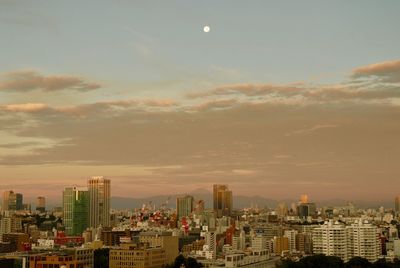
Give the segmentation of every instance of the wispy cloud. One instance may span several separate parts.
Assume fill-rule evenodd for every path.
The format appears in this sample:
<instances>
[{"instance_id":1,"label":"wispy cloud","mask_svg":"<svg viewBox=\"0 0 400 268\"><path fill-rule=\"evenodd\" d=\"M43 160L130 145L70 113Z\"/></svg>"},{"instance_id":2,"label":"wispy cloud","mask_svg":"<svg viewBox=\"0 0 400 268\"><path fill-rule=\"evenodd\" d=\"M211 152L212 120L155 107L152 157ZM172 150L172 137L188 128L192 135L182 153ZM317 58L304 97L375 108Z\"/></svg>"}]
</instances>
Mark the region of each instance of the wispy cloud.
<instances>
[{"instance_id":1,"label":"wispy cloud","mask_svg":"<svg viewBox=\"0 0 400 268\"><path fill-rule=\"evenodd\" d=\"M8 91L25 92L35 90L41 90L47 92L66 90L87 91L94 90L100 88L100 85L96 83L91 83L87 82L82 78L72 76L58 75L53 75L47 76L39 73L35 71L14 71L16 72L5 73L0 76L0 90L4 91Z\"/></svg>"},{"instance_id":2,"label":"wispy cloud","mask_svg":"<svg viewBox=\"0 0 400 268\"><path fill-rule=\"evenodd\" d=\"M400 60L393 61L389 61L371 64L354 69L352 74L354 78L377 78L383 82L400 83Z\"/></svg>"}]
</instances>

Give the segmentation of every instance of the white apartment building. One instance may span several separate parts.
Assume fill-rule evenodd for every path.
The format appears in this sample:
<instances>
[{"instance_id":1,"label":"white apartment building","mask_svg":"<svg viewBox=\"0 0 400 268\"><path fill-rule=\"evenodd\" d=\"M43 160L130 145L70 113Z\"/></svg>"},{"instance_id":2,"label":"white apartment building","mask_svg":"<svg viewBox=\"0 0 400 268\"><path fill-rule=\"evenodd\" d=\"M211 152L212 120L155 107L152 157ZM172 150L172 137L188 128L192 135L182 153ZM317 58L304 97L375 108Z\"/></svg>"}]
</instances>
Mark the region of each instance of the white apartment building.
<instances>
[{"instance_id":1,"label":"white apartment building","mask_svg":"<svg viewBox=\"0 0 400 268\"><path fill-rule=\"evenodd\" d=\"M319 227L314 229L313 234L313 248L314 254L324 254L328 256L335 256L339 257L346 262L352 257L357 256L365 258L372 262L377 261L381 252L381 246L377 231L377 227L360 220L354 223L354 224L347 226L337 222L333 223L332 221L328 222Z\"/></svg>"}]
</instances>

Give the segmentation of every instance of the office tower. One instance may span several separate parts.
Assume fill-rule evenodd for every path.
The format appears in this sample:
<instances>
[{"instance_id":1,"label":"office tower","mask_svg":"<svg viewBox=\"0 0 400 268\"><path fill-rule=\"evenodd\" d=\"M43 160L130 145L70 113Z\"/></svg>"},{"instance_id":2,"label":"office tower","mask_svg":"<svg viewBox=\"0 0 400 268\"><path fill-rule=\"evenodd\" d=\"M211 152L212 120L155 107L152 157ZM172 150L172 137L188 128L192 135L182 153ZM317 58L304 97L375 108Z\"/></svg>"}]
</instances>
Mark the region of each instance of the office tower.
<instances>
[{"instance_id":1,"label":"office tower","mask_svg":"<svg viewBox=\"0 0 400 268\"><path fill-rule=\"evenodd\" d=\"M81 235L89 226L89 192L85 189L79 189L76 187L66 187L63 192L63 222L65 227L65 231L67 235Z\"/></svg>"},{"instance_id":2,"label":"office tower","mask_svg":"<svg viewBox=\"0 0 400 268\"><path fill-rule=\"evenodd\" d=\"M42 213L46 211L46 201L45 197L39 196L38 198L37 196L36 203L36 210L42 212Z\"/></svg>"},{"instance_id":3,"label":"office tower","mask_svg":"<svg viewBox=\"0 0 400 268\"><path fill-rule=\"evenodd\" d=\"M16 198L16 210L23 210L23 195L19 193L17 193L15 194Z\"/></svg>"},{"instance_id":4,"label":"office tower","mask_svg":"<svg viewBox=\"0 0 400 268\"><path fill-rule=\"evenodd\" d=\"M95 176L88 180L89 202L90 207L89 210L89 223L90 227L96 228L100 226L106 227L110 227L110 180L102 176Z\"/></svg>"},{"instance_id":5,"label":"office tower","mask_svg":"<svg viewBox=\"0 0 400 268\"><path fill-rule=\"evenodd\" d=\"M192 196L186 195L187 196L177 197L176 201L177 213L178 219L181 219L183 216L188 217L192 213L193 209L194 198Z\"/></svg>"},{"instance_id":6,"label":"office tower","mask_svg":"<svg viewBox=\"0 0 400 268\"><path fill-rule=\"evenodd\" d=\"M400 213L400 196L396 196L395 199L395 216L398 216Z\"/></svg>"},{"instance_id":7,"label":"office tower","mask_svg":"<svg viewBox=\"0 0 400 268\"><path fill-rule=\"evenodd\" d=\"M298 215L301 219L305 219L310 216L314 216L316 212L316 207L315 203L309 202L308 197L306 194L302 195L301 194L300 201L297 206L297 211Z\"/></svg>"},{"instance_id":8,"label":"office tower","mask_svg":"<svg viewBox=\"0 0 400 268\"><path fill-rule=\"evenodd\" d=\"M233 206L233 202L232 191L229 190L227 185L221 185L215 184L213 187L213 198L214 210L216 214L217 217L227 216L231 216Z\"/></svg>"},{"instance_id":9,"label":"office tower","mask_svg":"<svg viewBox=\"0 0 400 268\"><path fill-rule=\"evenodd\" d=\"M7 211L9 210L13 211L18 210L22 210L23 208L23 195L19 193L15 193L12 191L5 191L3 194L3 202L2 207L3 211Z\"/></svg>"}]
</instances>

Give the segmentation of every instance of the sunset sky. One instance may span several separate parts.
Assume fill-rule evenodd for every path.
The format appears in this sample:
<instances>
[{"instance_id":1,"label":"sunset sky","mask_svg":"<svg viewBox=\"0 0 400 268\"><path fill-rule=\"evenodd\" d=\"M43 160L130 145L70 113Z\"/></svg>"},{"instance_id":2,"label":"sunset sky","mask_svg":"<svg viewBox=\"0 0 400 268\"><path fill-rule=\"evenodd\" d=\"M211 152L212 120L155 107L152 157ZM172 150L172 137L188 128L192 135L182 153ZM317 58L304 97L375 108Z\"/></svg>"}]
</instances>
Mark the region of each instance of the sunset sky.
<instances>
[{"instance_id":1,"label":"sunset sky","mask_svg":"<svg viewBox=\"0 0 400 268\"><path fill-rule=\"evenodd\" d=\"M104 175L112 180L112 195L134 197L187 192L200 188L211 189L213 183L227 183L236 195L259 195L273 199L296 198L305 192L314 200L337 198L373 200L391 199L400 192L400 1L319 1L127 1L41 1L0 0L0 192L11 190L22 192L27 199L41 195L60 200L63 186L84 185L91 175ZM204 25L210 26L210 33L203 32Z\"/></svg>"}]
</instances>

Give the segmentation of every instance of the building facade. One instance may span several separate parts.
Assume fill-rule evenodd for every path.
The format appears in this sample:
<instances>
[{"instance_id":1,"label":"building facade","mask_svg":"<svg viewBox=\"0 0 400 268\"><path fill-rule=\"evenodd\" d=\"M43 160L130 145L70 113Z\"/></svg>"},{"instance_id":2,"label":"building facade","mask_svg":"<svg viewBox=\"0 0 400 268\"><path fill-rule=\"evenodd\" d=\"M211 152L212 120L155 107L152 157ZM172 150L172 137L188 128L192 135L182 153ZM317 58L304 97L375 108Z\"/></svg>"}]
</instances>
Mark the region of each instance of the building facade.
<instances>
[{"instance_id":1,"label":"building facade","mask_svg":"<svg viewBox=\"0 0 400 268\"><path fill-rule=\"evenodd\" d=\"M213 207L217 217L227 216L231 216L231 215L233 208L233 196L232 191L229 190L227 185L220 185L216 184L214 185L213 186Z\"/></svg>"},{"instance_id":2,"label":"building facade","mask_svg":"<svg viewBox=\"0 0 400 268\"><path fill-rule=\"evenodd\" d=\"M71 236L76 235L81 235L89 226L89 192L84 189L80 189L76 187L66 187L63 192L63 222L65 227L65 231L67 235Z\"/></svg>"},{"instance_id":3,"label":"building facade","mask_svg":"<svg viewBox=\"0 0 400 268\"><path fill-rule=\"evenodd\" d=\"M111 191L110 180L102 176L95 176L88 180L89 202L89 223L90 227L96 228L100 226L106 227L110 227L110 199Z\"/></svg>"},{"instance_id":4,"label":"building facade","mask_svg":"<svg viewBox=\"0 0 400 268\"><path fill-rule=\"evenodd\" d=\"M178 220L182 218L183 217L188 217L192 213L194 204L194 200L193 196L185 195L187 196L177 197L176 202L177 212Z\"/></svg>"}]
</instances>

